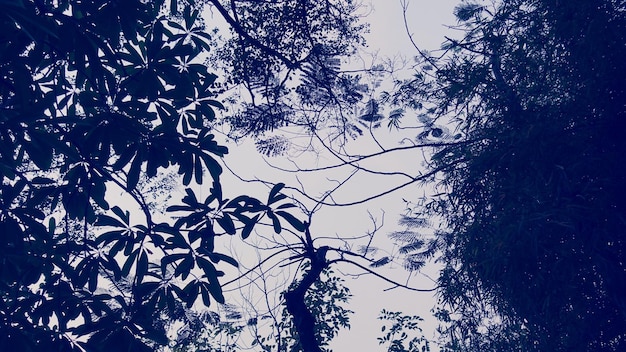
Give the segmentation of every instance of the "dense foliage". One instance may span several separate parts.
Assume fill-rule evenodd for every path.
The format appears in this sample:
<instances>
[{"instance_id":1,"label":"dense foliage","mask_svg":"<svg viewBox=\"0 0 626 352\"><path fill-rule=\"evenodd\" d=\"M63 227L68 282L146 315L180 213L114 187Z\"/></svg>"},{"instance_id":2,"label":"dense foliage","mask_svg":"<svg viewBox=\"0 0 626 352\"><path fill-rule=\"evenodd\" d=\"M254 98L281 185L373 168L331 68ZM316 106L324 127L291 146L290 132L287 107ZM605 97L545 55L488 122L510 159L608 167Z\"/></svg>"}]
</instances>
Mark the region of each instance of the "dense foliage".
<instances>
[{"instance_id":1,"label":"dense foliage","mask_svg":"<svg viewBox=\"0 0 626 352\"><path fill-rule=\"evenodd\" d=\"M304 297L304 303L315 319L314 332L317 344L322 352L330 352L329 344L341 328L350 328L349 315L354 312L343 307L349 300L351 296L349 289L344 286L344 280L336 274L329 268L324 268L313 284L307 290ZM284 331L284 336L280 338L278 351L300 352L310 350L311 346L303 346L294 320L299 318L294 316L284 309L278 331ZM303 264L304 276L311 270L308 262ZM293 290L298 283L293 283L289 289Z\"/></svg>"},{"instance_id":2,"label":"dense foliage","mask_svg":"<svg viewBox=\"0 0 626 352\"><path fill-rule=\"evenodd\" d=\"M234 139L255 136L259 151L268 155L280 155L290 149L299 148L298 143L292 138L288 138L283 134L270 132L280 128L288 128L307 135L321 128L333 126L343 129L347 121L345 114L359 104L366 94L367 88L361 81L358 73L342 71L342 64L364 44L363 34L367 27L360 22L360 3L353 0L330 0L312 1L306 0L262 1L206 0L212 10L225 18L230 27L230 36L224 33L219 45L209 57L210 64L223 69L225 78L221 83L228 101L233 103L225 119L229 136Z\"/></svg>"},{"instance_id":3,"label":"dense foliage","mask_svg":"<svg viewBox=\"0 0 626 352\"><path fill-rule=\"evenodd\" d=\"M269 1L0 0L0 297L0 350L116 350L151 351L167 344L166 328L199 300L205 305L224 301L217 263L238 264L231 256L215 252L215 237L240 233L245 239L262 218L278 234L288 225L299 242L278 244L298 260L310 261L310 268L285 293L285 314L271 337L254 336L260 349L320 351L347 321L349 311L338 305L350 296L338 277L330 275L329 266L349 255L378 267L393 261L386 256L376 262L363 255L340 248L314 245L308 226L289 213L281 183L273 187L265 203L249 196L223 197L219 159L229 151L215 140L217 91L246 101L224 118L230 138L253 135L261 152L275 155L293 147L291 139L267 132L286 126L316 137L332 153L334 140L364 133L359 125L371 129L387 116L389 127L399 127L406 110L419 110L420 133L411 147L427 152L429 170L407 182L433 181L437 195L413 209L420 216L402 218L413 228L443 220L430 243L409 230L397 234L406 269L418 270L433 255L444 265L438 281L441 306L437 310L445 349L464 351L620 351L626 347L626 244L624 239L626 204L625 138L626 10L623 1L503 0L497 3L464 2L456 8L462 39L448 39L440 59L419 51L421 72L377 100L358 74L341 72L341 63L362 41L356 1ZM385 311L381 319L393 322L380 340L390 350L427 350L430 344L422 338L409 339L403 330L416 330L418 318ZM232 35L221 42L209 34L199 16L204 5L225 18ZM207 315L187 322L214 324L216 332L232 338L259 321L232 322ZM161 205L151 200L155 178L163 177L188 187L178 200L169 194ZM339 155L340 162L359 169L358 162L368 156ZM206 63L227 76L219 85ZM209 339L190 348L214 348ZM326 260L327 250L338 254L340 259ZM317 134L321 127L331 130L325 138Z\"/></svg>"},{"instance_id":4,"label":"dense foliage","mask_svg":"<svg viewBox=\"0 0 626 352\"><path fill-rule=\"evenodd\" d=\"M626 72L626 9L622 1L506 0L491 6L484 2L465 2L456 11L464 37L447 43L448 55L437 66L438 93L430 97L438 106L439 122L450 115L463 137L461 141L436 149L432 157L432 168L442 170L435 179L441 192L424 210L444 219L449 229L440 233L432 249L439 250L444 268L439 279L441 302L445 308L437 313L445 323L444 339L452 350L493 351L617 351L626 349L626 259L625 222L626 168L622 159L626 153L625 132Z\"/></svg>"},{"instance_id":5,"label":"dense foliage","mask_svg":"<svg viewBox=\"0 0 626 352\"><path fill-rule=\"evenodd\" d=\"M294 317L281 304L276 310L262 311L258 305L248 309L228 303L220 306L218 310L205 311L200 313L186 310L181 306L176 313L185 316L185 324L178 327L175 340L171 342L171 351L180 352L207 351L238 351L242 350L292 352L303 351L296 327L293 321ZM344 280L330 269L325 269L306 293L305 303L315 317L316 323L315 334L321 351L329 351L329 344L341 328L349 328L349 315L353 312L343 307L352 295L344 285ZM311 266L306 263L300 267L306 273ZM291 283L290 288L296 287L296 283ZM163 323L174 325L172 321Z\"/></svg>"},{"instance_id":6,"label":"dense foliage","mask_svg":"<svg viewBox=\"0 0 626 352\"><path fill-rule=\"evenodd\" d=\"M426 352L430 351L430 345L428 340L421 334L423 330L419 327L419 323L424 320L418 316L413 316L405 315L400 312L388 311L383 309L379 315L378 319L385 322L381 329L383 336L377 338L379 344L387 346L387 352ZM391 322L391 326L387 326L387 322ZM413 336L417 334L418 336Z\"/></svg>"},{"instance_id":7,"label":"dense foliage","mask_svg":"<svg viewBox=\"0 0 626 352\"><path fill-rule=\"evenodd\" d=\"M192 3L153 1L126 0L122 1L14 0L0 2L0 177L1 181L0 198L0 350L86 350L147 351L167 342L163 329L154 324L157 312L175 309L179 301L191 306L200 297L205 305L224 300L219 279L224 273L215 267L221 261L237 265L233 258L214 251L214 238L222 234L249 236L255 224L266 214L270 215L276 231L281 231L280 217L301 230L304 225L286 212L280 185L273 188L266 204L245 195L230 200L223 197L219 178L222 170L218 161L228 150L216 142L209 125L221 105L213 95L215 77L202 62L209 38L198 18L199 13ZM213 183L207 197L199 200L192 188L186 189L181 205L169 205L167 221L162 223L144 188L157 174L173 168L180 176L173 179L185 185L206 183L205 172L209 173ZM268 204L280 208L275 213Z\"/></svg>"}]
</instances>

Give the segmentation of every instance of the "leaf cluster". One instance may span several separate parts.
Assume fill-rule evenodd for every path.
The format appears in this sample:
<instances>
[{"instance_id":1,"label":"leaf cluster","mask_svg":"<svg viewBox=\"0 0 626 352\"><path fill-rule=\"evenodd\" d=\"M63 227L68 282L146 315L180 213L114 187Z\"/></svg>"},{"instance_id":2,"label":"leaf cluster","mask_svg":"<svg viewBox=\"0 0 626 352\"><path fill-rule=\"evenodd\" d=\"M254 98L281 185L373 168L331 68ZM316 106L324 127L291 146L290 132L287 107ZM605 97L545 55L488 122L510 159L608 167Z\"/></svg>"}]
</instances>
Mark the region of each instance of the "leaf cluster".
<instances>
[{"instance_id":1,"label":"leaf cluster","mask_svg":"<svg viewBox=\"0 0 626 352\"><path fill-rule=\"evenodd\" d=\"M3 10L0 16L0 220L0 256L3 260L0 280L0 350L120 350L149 351L168 341L162 328L154 325L154 317L160 310L174 311L178 302L192 306L199 297L205 305L224 301L219 279L224 273L215 266L222 261L237 266L235 259L214 251L214 238L223 234L249 236L260 217L269 216L277 232L283 228L279 218L301 230L305 225L288 212L280 186L274 187L266 204L246 195L229 200L222 197L219 159L229 151L217 142L210 127L217 109L223 108L214 96L215 75L201 62L209 47L209 36L198 19L199 13L193 3L170 1L35 1L0 1ZM207 199L199 200L192 189L187 189L181 205L169 206L167 213L175 212L178 221L158 222L140 189L145 180L157 177L162 170L176 169L183 185L206 183L207 172L214 183ZM110 197L109 190L120 190L133 204Z\"/></svg>"},{"instance_id":2,"label":"leaf cluster","mask_svg":"<svg viewBox=\"0 0 626 352\"><path fill-rule=\"evenodd\" d=\"M381 329L383 336L377 338L379 345L387 345L387 352L425 352L430 351L429 341L422 336L415 336L409 339L414 332L422 334L422 330L419 326L419 322L423 321L422 317L405 315L400 312L396 312L388 311L383 309L377 319L391 322L391 326L383 325Z\"/></svg>"},{"instance_id":3,"label":"leaf cluster","mask_svg":"<svg viewBox=\"0 0 626 352\"><path fill-rule=\"evenodd\" d=\"M460 4L456 11L465 38L458 40L450 39L445 47L448 55L438 68L437 116L454 118L464 137L456 143L436 149L431 159L433 169L446 169L434 178L441 193L422 209L426 213L443 218L449 230L438 236L435 242L445 266L439 279L441 301L453 314L446 335L457 350L535 350L575 351L580 350L615 351L623 349L626 342L623 298L625 274L624 259L624 167L621 159L626 147L620 134L624 129L624 91L623 79L626 68L623 61L626 20L623 3L611 1L587 2L581 1L561 2L512 0L489 6L480 1Z\"/></svg>"},{"instance_id":4,"label":"leaf cluster","mask_svg":"<svg viewBox=\"0 0 626 352\"><path fill-rule=\"evenodd\" d=\"M343 284L344 280L336 275L330 268L326 268L322 272L319 278L305 294L304 301L305 304L315 318L315 335L319 348L323 351L329 351L328 346L331 340L334 338L341 328L350 328L349 317L352 311L343 307L342 304L347 303L351 296L349 289ZM280 337L280 345L284 351L302 351L303 347L301 345L293 318L285 308L282 313L282 319L278 326L279 330L285 332ZM306 262L303 266L305 274L309 266ZM295 283L290 287L295 287Z\"/></svg>"},{"instance_id":5,"label":"leaf cluster","mask_svg":"<svg viewBox=\"0 0 626 352\"><path fill-rule=\"evenodd\" d=\"M235 139L252 136L261 142L264 149L270 148L276 144L267 143L264 135L280 127L290 126L309 131L316 126L337 123L328 113L319 114L321 110L332 111L335 116L340 109L348 110L364 96L358 75L341 72L341 64L364 43L362 35L367 26L359 22L359 4L353 0L295 1L224 1L212 0L207 3L227 18L231 33L210 57L210 61L225 70L225 88L232 91L236 105L223 121L230 127L229 136ZM250 97L248 104L241 104L241 95ZM280 145L277 145L276 154L281 152Z\"/></svg>"}]
</instances>

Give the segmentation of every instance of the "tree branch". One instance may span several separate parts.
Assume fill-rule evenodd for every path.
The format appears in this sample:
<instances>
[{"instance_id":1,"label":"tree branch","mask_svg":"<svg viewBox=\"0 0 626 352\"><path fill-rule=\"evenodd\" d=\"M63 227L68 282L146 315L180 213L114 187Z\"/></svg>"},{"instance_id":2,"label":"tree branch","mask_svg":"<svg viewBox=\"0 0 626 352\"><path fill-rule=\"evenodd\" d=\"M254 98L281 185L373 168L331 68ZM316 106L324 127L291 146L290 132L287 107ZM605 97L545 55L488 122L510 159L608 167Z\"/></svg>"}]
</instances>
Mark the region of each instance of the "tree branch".
<instances>
[{"instance_id":1,"label":"tree branch","mask_svg":"<svg viewBox=\"0 0 626 352\"><path fill-rule=\"evenodd\" d=\"M437 287L428 289L424 289L414 288L397 282L388 278L387 278L380 274L358 263L348 259L340 258L341 259L336 259L328 262L328 266L335 263L343 262L348 263L354 265L370 274L371 274L382 280L394 285L395 287L399 287L404 288L408 290L419 292L433 292L439 288Z\"/></svg>"},{"instance_id":2,"label":"tree branch","mask_svg":"<svg viewBox=\"0 0 626 352\"><path fill-rule=\"evenodd\" d=\"M251 36L229 13L218 0L209 0L209 3L213 5L236 33L247 40L255 47L263 51L270 56L278 58L290 69L298 68L301 64L299 62L295 62L288 58L277 50L262 43L257 39Z\"/></svg>"}]
</instances>

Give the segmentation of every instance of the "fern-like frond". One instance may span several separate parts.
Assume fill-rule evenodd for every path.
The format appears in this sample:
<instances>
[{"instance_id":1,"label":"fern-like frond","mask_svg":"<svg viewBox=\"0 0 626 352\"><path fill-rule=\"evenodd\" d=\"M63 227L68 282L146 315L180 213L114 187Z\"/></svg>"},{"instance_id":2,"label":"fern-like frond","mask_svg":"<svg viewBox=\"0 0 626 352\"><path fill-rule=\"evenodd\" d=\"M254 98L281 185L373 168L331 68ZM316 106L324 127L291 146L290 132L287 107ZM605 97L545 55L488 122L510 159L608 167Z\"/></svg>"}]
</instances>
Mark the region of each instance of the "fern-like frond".
<instances>
[{"instance_id":1,"label":"fern-like frond","mask_svg":"<svg viewBox=\"0 0 626 352\"><path fill-rule=\"evenodd\" d=\"M212 311L205 311L207 312L202 312L200 315L200 320L205 323L212 325L216 325L220 323L221 321L220 315L216 312Z\"/></svg>"},{"instance_id":2,"label":"fern-like frond","mask_svg":"<svg viewBox=\"0 0 626 352\"><path fill-rule=\"evenodd\" d=\"M242 318L242 313L240 312L240 308L234 305L226 303L222 305L226 319L231 320L238 320Z\"/></svg>"},{"instance_id":3,"label":"fern-like frond","mask_svg":"<svg viewBox=\"0 0 626 352\"><path fill-rule=\"evenodd\" d=\"M411 271L415 271L419 270L425 265L425 261L421 260L417 260L416 258L407 257L403 262L403 266L406 270Z\"/></svg>"},{"instance_id":4,"label":"fern-like frond","mask_svg":"<svg viewBox=\"0 0 626 352\"><path fill-rule=\"evenodd\" d=\"M282 136L272 136L266 139L262 139L255 142L256 148L260 153L264 154L269 157L281 156L291 147L291 143L286 137Z\"/></svg>"},{"instance_id":5,"label":"fern-like frond","mask_svg":"<svg viewBox=\"0 0 626 352\"><path fill-rule=\"evenodd\" d=\"M423 217L412 216L402 215L398 222L400 224L399 225L411 227L416 228L425 227L429 226L429 220Z\"/></svg>"},{"instance_id":6,"label":"fern-like frond","mask_svg":"<svg viewBox=\"0 0 626 352\"><path fill-rule=\"evenodd\" d=\"M370 266L376 268L381 267L387 264L391 261L389 257L385 256L371 263Z\"/></svg>"},{"instance_id":7,"label":"fern-like frond","mask_svg":"<svg viewBox=\"0 0 626 352\"><path fill-rule=\"evenodd\" d=\"M373 254L377 253L378 249L377 247L367 246L360 246L357 250L357 252L364 255Z\"/></svg>"},{"instance_id":8,"label":"fern-like frond","mask_svg":"<svg viewBox=\"0 0 626 352\"><path fill-rule=\"evenodd\" d=\"M249 104L240 112L226 119L233 130L231 134L244 135L249 135L258 136L265 132L270 131L289 124L291 116L291 109L287 106L279 104L267 104L255 105Z\"/></svg>"},{"instance_id":9,"label":"fern-like frond","mask_svg":"<svg viewBox=\"0 0 626 352\"><path fill-rule=\"evenodd\" d=\"M401 254L405 254L413 252L418 250L422 248L424 244L424 240L416 240L416 241L400 247L399 251Z\"/></svg>"},{"instance_id":10,"label":"fern-like frond","mask_svg":"<svg viewBox=\"0 0 626 352\"><path fill-rule=\"evenodd\" d=\"M421 236L419 233L412 231L407 230L403 231L399 231L393 232L388 236L393 240L398 241L406 243L413 243L421 238Z\"/></svg>"},{"instance_id":11,"label":"fern-like frond","mask_svg":"<svg viewBox=\"0 0 626 352\"><path fill-rule=\"evenodd\" d=\"M302 77L301 75L302 85L308 89L315 89L321 86L332 86L338 77L341 63L339 58L331 56L315 56L312 60L302 65Z\"/></svg>"}]
</instances>

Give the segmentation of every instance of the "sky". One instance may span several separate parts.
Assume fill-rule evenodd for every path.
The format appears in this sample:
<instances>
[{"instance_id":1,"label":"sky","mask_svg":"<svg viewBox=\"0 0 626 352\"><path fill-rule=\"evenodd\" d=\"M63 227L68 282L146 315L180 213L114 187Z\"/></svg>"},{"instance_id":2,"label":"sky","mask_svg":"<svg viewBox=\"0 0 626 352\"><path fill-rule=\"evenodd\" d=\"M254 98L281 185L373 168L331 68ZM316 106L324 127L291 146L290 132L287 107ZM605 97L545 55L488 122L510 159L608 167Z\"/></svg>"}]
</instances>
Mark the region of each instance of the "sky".
<instances>
[{"instance_id":1,"label":"sky","mask_svg":"<svg viewBox=\"0 0 626 352\"><path fill-rule=\"evenodd\" d=\"M444 36L454 33L447 26L455 24L455 19L453 15L453 8L459 4L461 0L370 0L372 12L367 18L371 29L367 39L372 49L379 49L382 54L391 56L399 53L411 56L416 54L409 39L402 15L403 11L403 3L407 4L407 16L408 32L412 34L414 40L422 49L433 50L438 49L445 40Z\"/></svg>"},{"instance_id":2,"label":"sky","mask_svg":"<svg viewBox=\"0 0 626 352\"><path fill-rule=\"evenodd\" d=\"M404 0L408 6L406 14L408 29L403 18L403 0L365 0L362 11L367 15L364 20L370 24L370 30L366 37L368 44L362 56L363 60L354 64L368 65L373 60L391 59L401 63L403 57L410 61L416 53L408 33L412 35L413 40L421 49L437 50L444 41L444 35L454 36L455 32L444 25L455 23L452 12L459 0ZM353 267L341 266L336 268L343 276L353 295L347 308L356 312L351 317L351 329L342 331L331 343L332 351L384 351L377 341L382 324L377 318L381 309L400 311L408 315L418 315L426 319L421 325L427 338L433 339L436 323L430 311L435 302L431 293L418 293L398 288L390 290L391 285L371 276L358 276L362 272ZM312 231L314 236L346 238L366 234L384 222L384 226L375 234L373 245L391 248L387 234L397 229L397 220L406 207L402 199L416 199L425 191L416 186L410 186L360 206L340 207L323 207L314 215ZM247 179L262 179L294 185L299 182L312 194L326 190L350 171L337 169L331 172L299 174L297 181L292 174L277 171L267 164L286 168L293 167L293 161L305 168L333 161L332 157L321 154L312 159L310 155L294 155L291 160L280 158L263 158L249 141L231 149L225 163L240 177ZM356 175L341 192L337 193L335 201L348 203L403 182L402 177ZM393 171L404 171L414 175L422 166L413 151L395 153L372 159L362 165L376 170ZM437 267L431 266L424 269L424 274L412 275L410 286L420 288L431 288L435 285L430 278L436 278ZM235 241L229 244L229 249L236 251L243 268L250 267L257 263L259 259L250 249L242 249ZM346 146L349 151L360 154L377 148L371 139L360 138ZM402 282L408 279L408 272L396 265L379 272L384 275ZM389 129L381 128L376 135L387 149L399 146L397 136L386 138ZM295 274L291 269L269 271L276 281L287 280ZM243 293L259 305L267 304L248 287L247 291L234 291L233 296ZM252 187L250 193L264 187L259 184L246 184L242 186L239 182L237 192L243 193L243 187ZM437 351L436 345L430 345L433 351Z\"/></svg>"},{"instance_id":3,"label":"sky","mask_svg":"<svg viewBox=\"0 0 626 352\"><path fill-rule=\"evenodd\" d=\"M408 34L421 49L437 50L444 41L444 36L454 36L454 31L444 25L455 24L453 10L459 0L406 0L406 27L403 17L403 0L371 0L372 12L366 19L370 24L370 32L366 37L370 49L377 52L379 57L391 57L399 56L413 57L416 53ZM418 315L425 319L420 325L424 331L424 337L433 340L436 323L430 311L436 301L430 293L418 293L397 288L386 292L390 285L371 277L363 277L348 283L353 295L350 308L356 312L351 319L352 325L350 331L342 331L332 343L333 351L383 351L382 346L377 346L375 338L382 335L380 331L382 323L376 319L381 309L400 311L408 315ZM378 201L375 205L371 205L370 209L384 209L390 225L394 225L393 218L404 210L403 197L409 198L413 195L420 195L420 190L416 186L395 193ZM379 168L395 168L406 165L406 161L416 157L409 155L399 155L393 159L381 159ZM429 278L419 274L411 285L429 289L433 284ZM436 278L436 267L428 267L423 270L432 278ZM397 275L404 270L396 267L391 275ZM438 351L436 345L431 344L431 351Z\"/></svg>"}]
</instances>

